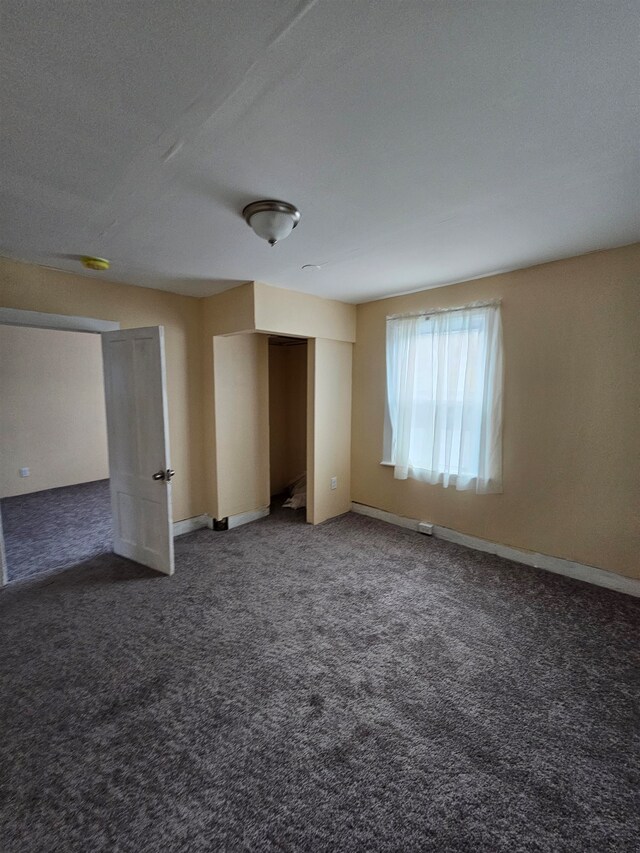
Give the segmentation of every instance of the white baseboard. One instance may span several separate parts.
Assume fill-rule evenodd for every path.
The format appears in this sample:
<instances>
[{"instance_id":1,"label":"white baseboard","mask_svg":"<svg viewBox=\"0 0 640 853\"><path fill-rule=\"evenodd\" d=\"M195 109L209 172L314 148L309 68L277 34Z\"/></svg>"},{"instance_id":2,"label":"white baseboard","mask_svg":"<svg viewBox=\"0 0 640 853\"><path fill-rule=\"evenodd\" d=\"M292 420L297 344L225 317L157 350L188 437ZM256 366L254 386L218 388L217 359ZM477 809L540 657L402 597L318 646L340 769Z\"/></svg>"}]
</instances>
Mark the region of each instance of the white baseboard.
<instances>
[{"instance_id":1,"label":"white baseboard","mask_svg":"<svg viewBox=\"0 0 640 853\"><path fill-rule=\"evenodd\" d=\"M173 533L174 537L180 536L202 528L211 527L211 520L209 516L206 514L178 521L173 523Z\"/></svg>"},{"instance_id":2,"label":"white baseboard","mask_svg":"<svg viewBox=\"0 0 640 853\"><path fill-rule=\"evenodd\" d=\"M493 554L517 562L635 596L640 597L640 580L626 577L595 567L562 558L522 550L469 535L444 527L433 525L433 536L481 551ZM377 519L398 526L417 531L420 520L407 518L383 510L357 503L352 503L353 512Z\"/></svg>"},{"instance_id":3,"label":"white baseboard","mask_svg":"<svg viewBox=\"0 0 640 853\"><path fill-rule=\"evenodd\" d=\"M270 514L270 510L269 505L258 509L234 515L228 517L228 529L232 529L267 516Z\"/></svg>"}]
</instances>

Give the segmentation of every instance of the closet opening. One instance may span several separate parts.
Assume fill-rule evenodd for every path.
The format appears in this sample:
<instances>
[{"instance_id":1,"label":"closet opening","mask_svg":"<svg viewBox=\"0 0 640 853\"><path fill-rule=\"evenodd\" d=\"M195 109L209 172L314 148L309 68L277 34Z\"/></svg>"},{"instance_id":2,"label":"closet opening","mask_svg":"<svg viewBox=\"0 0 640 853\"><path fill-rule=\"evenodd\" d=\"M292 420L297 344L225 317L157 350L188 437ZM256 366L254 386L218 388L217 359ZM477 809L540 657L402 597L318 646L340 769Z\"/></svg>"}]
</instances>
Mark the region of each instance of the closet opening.
<instances>
[{"instance_id":1,"label":"closet opening","mask_svg":"<svg viewBox=\"0 0 640 853\"><path fill-rule=\"evenodd\" d=\"M307 486L307 339L274 335L269 337L269 422L270 444L270 512L283 518L302 522L306 522Z\"/></svg>"}]
</instances>

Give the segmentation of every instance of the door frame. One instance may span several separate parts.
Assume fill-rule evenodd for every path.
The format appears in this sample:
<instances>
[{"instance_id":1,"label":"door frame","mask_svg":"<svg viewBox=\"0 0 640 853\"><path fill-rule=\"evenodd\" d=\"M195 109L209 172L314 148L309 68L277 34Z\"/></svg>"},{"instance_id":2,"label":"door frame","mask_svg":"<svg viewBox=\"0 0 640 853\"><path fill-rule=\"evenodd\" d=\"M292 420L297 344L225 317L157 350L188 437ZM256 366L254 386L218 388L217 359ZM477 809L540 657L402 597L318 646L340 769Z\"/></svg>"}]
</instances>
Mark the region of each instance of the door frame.
<instances>
[{"instance_id":1,"label":"door frame","mask_svg":"<svg viewBox=\"0 0 640 853\"><path fill-rule=\"evenodd\" d=\"M88 317L63 315L26 310L7 308L0 308L0 325L27 327L63 331L70 331L90 333L99 335L103 332L120 330L121 326L120 322ZM1 510L0 511L0 587L6 586L8 582L8 569L4 544Z\"/></svg>"}]
</instances>

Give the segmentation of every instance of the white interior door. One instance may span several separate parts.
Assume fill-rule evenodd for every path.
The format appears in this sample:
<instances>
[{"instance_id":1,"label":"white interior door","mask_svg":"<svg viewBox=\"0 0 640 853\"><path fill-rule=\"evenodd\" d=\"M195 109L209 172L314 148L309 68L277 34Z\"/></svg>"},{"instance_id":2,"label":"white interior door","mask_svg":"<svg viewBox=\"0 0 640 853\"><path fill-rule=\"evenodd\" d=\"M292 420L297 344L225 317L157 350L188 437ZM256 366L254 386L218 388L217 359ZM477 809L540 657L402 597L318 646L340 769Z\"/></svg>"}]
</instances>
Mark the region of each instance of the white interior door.
<instances>
[{"instance_id":1,"label":"white interior door","mask_svg":"<svg viewBox=\"0 0 640 853\"><path fill-rule=\"evenodd\" d=\"M111 496L113 520L114 549L116 553L167 574L174 572L171 499L171 478L173 474L170 467L163 326L106 332L102 333Z\"/></svg>"}]
</instances>

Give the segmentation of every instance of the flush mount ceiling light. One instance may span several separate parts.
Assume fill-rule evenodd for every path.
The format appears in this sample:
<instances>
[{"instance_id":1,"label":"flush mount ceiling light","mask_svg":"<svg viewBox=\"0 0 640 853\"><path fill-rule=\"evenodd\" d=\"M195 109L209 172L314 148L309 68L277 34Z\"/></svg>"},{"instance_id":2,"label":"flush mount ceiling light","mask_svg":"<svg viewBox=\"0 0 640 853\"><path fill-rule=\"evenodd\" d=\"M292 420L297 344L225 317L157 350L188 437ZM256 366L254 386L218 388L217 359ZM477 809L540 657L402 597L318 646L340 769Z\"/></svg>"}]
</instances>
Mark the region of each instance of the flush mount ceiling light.
<instances>
[{"instance_id":1,"label":"flush mount ceiling light","mask_svg":"<svg viewBox=\"0 0 640 853\"><path fill-rule=\"evenodd\" d=\"M266 240L272 247L279 241L287 237L300 221L300 212L295 206L289 203L277 200L262 200L253 202L245 207L243 211L243 217L258 236Z\"/></svg>"}]
</instances>

